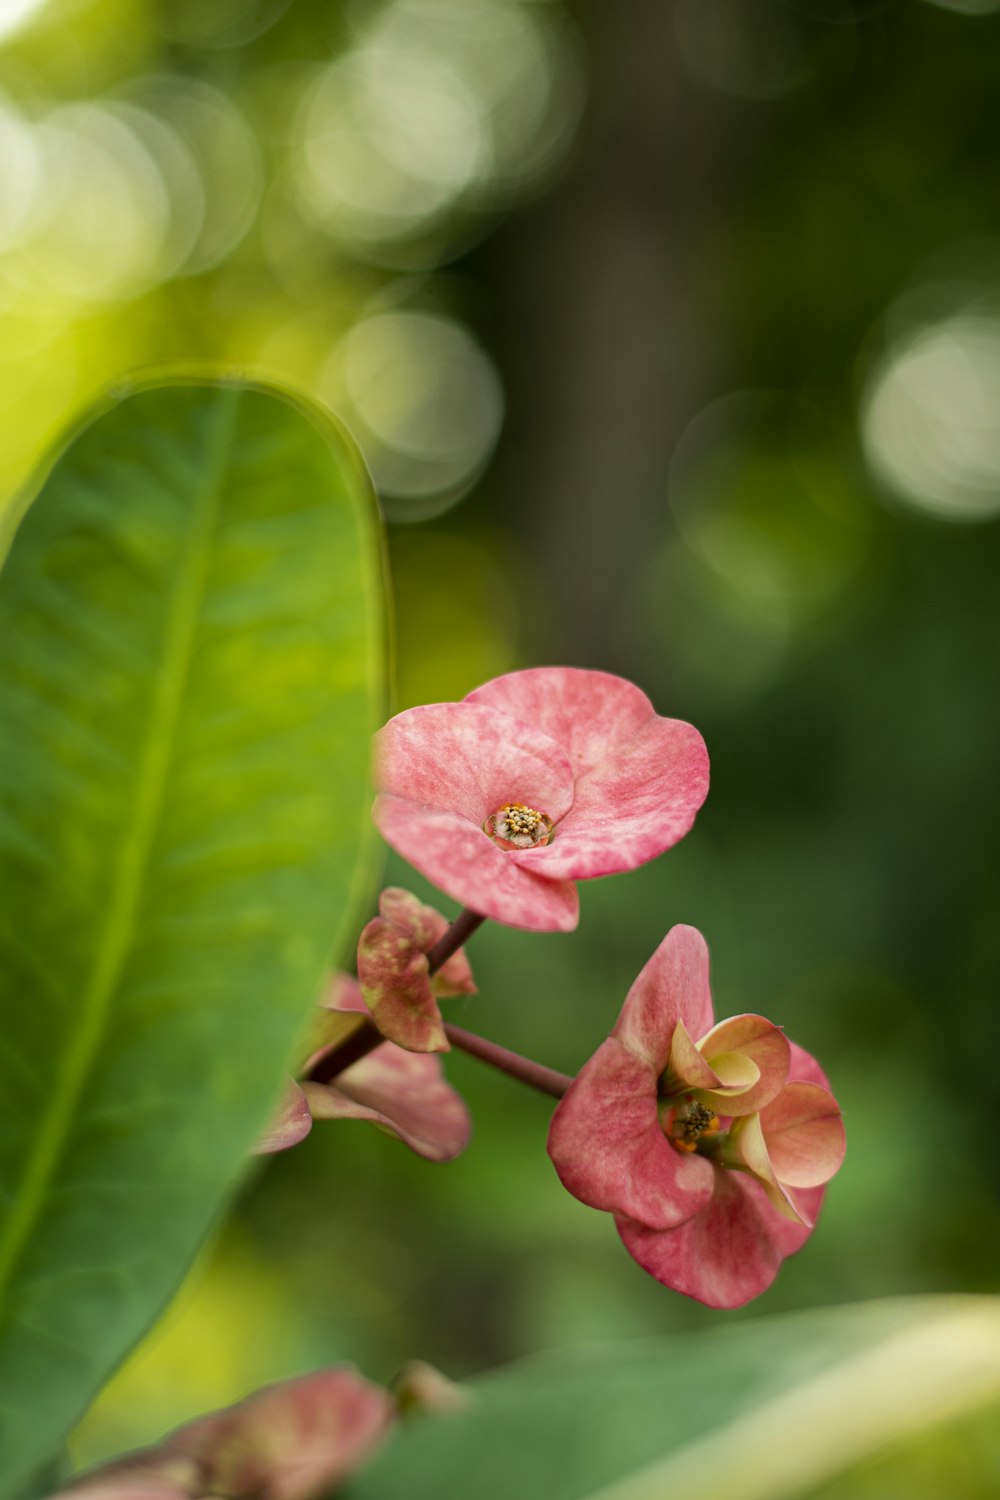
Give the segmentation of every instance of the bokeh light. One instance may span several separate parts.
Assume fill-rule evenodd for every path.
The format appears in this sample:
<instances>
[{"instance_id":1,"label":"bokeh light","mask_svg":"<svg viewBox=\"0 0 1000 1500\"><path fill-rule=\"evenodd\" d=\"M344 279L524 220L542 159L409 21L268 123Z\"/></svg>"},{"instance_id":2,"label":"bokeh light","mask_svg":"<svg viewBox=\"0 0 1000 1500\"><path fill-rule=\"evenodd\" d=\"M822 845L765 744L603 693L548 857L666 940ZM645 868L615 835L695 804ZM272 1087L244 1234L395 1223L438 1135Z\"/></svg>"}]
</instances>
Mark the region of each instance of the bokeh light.
<instances>
[{"instance_id":1,"label":"bokeh light","mask_svg":"<svg viewBox=\"0 0 1000 1500\"><path fill-rule=\"evenodd\" d=\"M230 254L253 223L262 187L259 154L250 128L221 92L195 80L155 77L134 79L110 97L49 108L33 123L6 104L0 104L0 250L12 252L0 263L0 277L22 289L40 288L66 305L121 302L178 275L201 273Z\"/></svg>"},{"instance_id":2,"label":"bokeh light","mask_svg":"<svg viewBox=\"0 0 1000 1500\"><path fill-rule=\"evenodd\" d=\"M876 474L906 504L941 518L957 521L987 520L1000 513L1000 301L992 308L958 313L916 329L892 344L873 372L862 400L862 433L865 450Z\"/></svg>"},{"instance_id":3,"label":"bokeh light","mask_svg":"<svg viewBox=\"0 0 1000 1500\"><path fill-rule=\"evenodd\" d=\"M433 313L400 310L378 313L359 322L335 350L321 380L321 390L334 408L342 410L359 438L391 520L417 520L436 515L454 503L485 467L498 437L503 417L503 392L491 359L464 328L452 319Z\"/></svg>"},{"instance_id":4,"label":"bokeh light","mask_svg":"<svg viewBox=\"0 0 1000 1500\"><path fill-rule=\"evenodd\" d=\"M89 302L111 301L132 295L160 280L170 268L163 255L170 228L170 199L154 157L127 120L98 102L63 106L49 113L35 131L42 152L45 194L37 226L25 248L20 270L25 279L38 280L54 295Z\"/></svg>"},{"instance_id":5,"label":"bokeh light","mask_svg":"<svg viewBox=\"0 0 1000 1500\"><path fill-rule=\"evenodd\" d=\"M520 188L548 170L569 144L584 100L580 57L564 15L556 6L512 0L399 0L382 15L378 36L410 54L425 49L448 60L477 102L486 154L478 186L487 197Z\"/></svg>"},{"instance_id":6,"label":"bokeh light","mask_svg":"<svg viewBox=\"0 0 1000 1500\"><path fill-rule=\"evenodd\" d=\"M30 22L41 10L48 0L0 0L0 43Z\"/></svg>"},{"instance_id":7,"label":"bokeh light","mask_svg":"<svg viewBox=\"0 0 1000 1500\"><path fill-rule=\"evenodd\" d=\"M557 161L575 130L582 97L576 53L565 26L558 26L546 7L521 5L514 0L396 0L359 26L354 46L322 69L306 93L294 131L294 172L302 212L326 232L378 256L395 242L434 232L443 216L458 208L474 213L530 183ZM423 247L424 257L446 254L453 223L442 230L436 253Z\"/></svg>"},{"instance_id":8,"label":"bokeh light","mask_svg":"<svg viewBox=\"0 0 1000 1500\"><path fill-rule=\"evenodd\" d=\"M354 239L378 241L412 233L422 222L448 207L476 176L484 160L486 143L477 102L453 68L432 53L414 56L377 42L360 48L330 65L307 100L300 123L301 149L299 178L303 208L332 233Z\"/></svg>"},{"instance_id":9,"label":"bokeh light","mask_svg":"<svg viewBox=\"0 0 1000 1500\"><path fill-rule=\"evenodd\" d=\"M179 269L185 275L199 275L223 262L238 247L252 227L260 204L265 180L262 153L253 129L236 103L220 89L190 75L159 74L131 79L120 91L120 97L155 116L164 132L169 131L182 150L175 146L163 168L180 234L191 241Z\"/></svg>"},{"instance_id":10,"label":"bokeh light","mask_svg":"<svg viewBox=\"0 0 1000 1500\"><path fill-rule=\"evenodd\" d=\"M581 50L563 4L494 0L371 0L342 7L333 20L323 7L280 0L180 0L172 6L130 6L127 0L88 0L69 7L58 28L30 32L29 19L51 20L55 8L8 3L0 12L0 35L19 33L0 74L0 310L9 321L4 353L0 403L10 427L0 448L0 504L23 481L58 419L93 395L117 355L145 365L202 357L242 369L257 363L343 402L366 443L389 506L408 519L423 519L459 499L486 469L498 435L504 402L492 360L454 319L367 325L399 304L398 271L419 272L429 317L442 300L433 284L434 269L484 234L493 216L550 178L574 139L584 98ZM57 345L64 354L44 400L28 400ZM381 375L390 341L398 375ZM458 438L443 433L454 417L460 425Z\"/></svg>"},{"instance_id":11,"label":"bokeh light","mask_svg":"<svg viewBox=\"0 0 1000 1500\"><path fill-rule=\"evenodd\" d=\"M186 45L215 48L235 48L257 39L278 22L291 5L292 0L171 0L161 8L160 23L163 34L172 40Z\"/></svg>"},{"instance_id":12,"label":"bokeh light","mask_svg":"<svg viewBox=\"0 0 1000 1500\"><path fill-rule=\"evenodd\" d=\"M692 420L677 446L670 471L670 503L681 537L707 571L706 580L722 607L755 630L782 636L824 618L856 584L868 547L868 532L857 490L820 415L801 400L777 392L740 391L715 401Z\"/></svg>"},{"instance_id":13,"label":"bokeh light","mask_svg":"<svg viewBox=\"0 0 1000 1500\"><path fill-rule=\"evenodd\" d=\"M41 175L40 149L27 121L6 101L0 98L0 253L17 243L27 225L37 196Z\"/></svg>"}]
</instances>

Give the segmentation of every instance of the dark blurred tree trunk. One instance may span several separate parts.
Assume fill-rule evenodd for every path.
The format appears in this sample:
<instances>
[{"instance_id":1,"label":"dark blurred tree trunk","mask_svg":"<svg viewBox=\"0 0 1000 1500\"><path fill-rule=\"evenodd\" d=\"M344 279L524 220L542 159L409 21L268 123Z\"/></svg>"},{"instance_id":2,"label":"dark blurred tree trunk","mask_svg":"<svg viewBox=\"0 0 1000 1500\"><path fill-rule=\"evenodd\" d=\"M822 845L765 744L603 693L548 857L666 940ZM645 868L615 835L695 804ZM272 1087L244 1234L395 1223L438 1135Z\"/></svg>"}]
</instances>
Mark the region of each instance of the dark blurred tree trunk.
<instances>
[{"instance_id":1,"label":"dark blurred tree trunk","mask_svg":"<svg viewBox=\"0 0 1000 1500\"><path fill-rule=\"evenodd\" d=\"M687 295L688 267L696 257L711 195L717 113L691 83L677 55L670 4L657 0L611 5L598 0L579 13L591 72L590 100L578 158L564 182L533 211L519 216L495 242L506 284L498 290L507 318L498 340L518 398L510 417L500 481L514 520L546 575L544 635L567 662L613 668L627 661L626 631L635 629L634 582L663 535L667 465L674 442L703 397L704 349L715 331L692 321L693 305Z\"/></svg>"}]
</instances>

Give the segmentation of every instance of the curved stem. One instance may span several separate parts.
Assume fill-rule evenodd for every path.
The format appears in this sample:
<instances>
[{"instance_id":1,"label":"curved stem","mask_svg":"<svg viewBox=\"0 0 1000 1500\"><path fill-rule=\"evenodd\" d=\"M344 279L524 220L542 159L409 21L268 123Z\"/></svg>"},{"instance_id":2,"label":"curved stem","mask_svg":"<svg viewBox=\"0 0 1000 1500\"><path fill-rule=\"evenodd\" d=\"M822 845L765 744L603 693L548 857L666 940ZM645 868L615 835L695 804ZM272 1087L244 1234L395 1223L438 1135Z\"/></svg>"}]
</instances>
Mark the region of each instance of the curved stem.
<instances>
[{"instance_id":1,"label":"curved stem","mask_svg":"<svg viewBox=\"0 0 1000 1500\"><path fill-rule=\"evenodd\" d=\"M560 1100L573 1081L572 1077L547 1067L455 1025L448 1023L444 1026L445 1033L454 1046L545 1094Z\"/></svg>"}]
</instances>

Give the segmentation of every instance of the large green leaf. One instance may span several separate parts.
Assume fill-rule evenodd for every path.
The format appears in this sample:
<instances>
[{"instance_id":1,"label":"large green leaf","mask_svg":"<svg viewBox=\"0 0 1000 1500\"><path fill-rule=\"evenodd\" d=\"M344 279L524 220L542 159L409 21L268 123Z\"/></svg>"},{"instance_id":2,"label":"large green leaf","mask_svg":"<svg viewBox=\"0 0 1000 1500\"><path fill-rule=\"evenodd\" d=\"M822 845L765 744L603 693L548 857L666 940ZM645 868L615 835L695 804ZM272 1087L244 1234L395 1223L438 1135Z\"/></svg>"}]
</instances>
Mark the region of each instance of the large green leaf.
<instances>
[{"instance_id":1,"label":"large green leaf","mask_svg":"<svg viewBox=\"0 0 1000 1500\"><path fill-rule=\"evenodd\" d=\"M0 578L0 1330L0 1495L7 1497L52 1451L81 1408L169 1297L228 1194L277 1093L325 965L346 936L368 852L368 739L380 705L382 587L374 506L362 466L344 437L324 415L278 393L241 385L170 382L107 403L61 454L15 536Z\"/></svg>"},{"instance_id":2,"label":"large green leaf","mask_svg":"<svg viewBox=\"0 0 1000 1500\"><path fill-rule=\"evenodd\" d=\"M678 1497L724 1496L726 1500L788 1500L813 1493L816 1487L873 1454L926 1432L931 1425L960 1417L1000 1398L1000 1298L917 1298L766 1319L660 1340L548 1354L472 1383L473 1400L465 1412L413 1418L338 1496L339 1500L429 1500L468 1495L484 1500L674 1500Z\"/></svg>"}]
</instances>

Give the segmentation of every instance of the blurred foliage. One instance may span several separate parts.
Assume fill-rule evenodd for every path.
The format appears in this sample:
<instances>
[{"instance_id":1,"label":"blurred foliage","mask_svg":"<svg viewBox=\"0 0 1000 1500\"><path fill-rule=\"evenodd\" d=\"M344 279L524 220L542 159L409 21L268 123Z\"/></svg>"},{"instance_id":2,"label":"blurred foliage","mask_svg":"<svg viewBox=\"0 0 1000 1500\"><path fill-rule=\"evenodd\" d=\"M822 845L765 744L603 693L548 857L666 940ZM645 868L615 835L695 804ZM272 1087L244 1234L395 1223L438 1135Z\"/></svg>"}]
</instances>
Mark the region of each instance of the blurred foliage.
<instances>
[{"instance_id":1,"label":"blurred foliage","mask_svg":"<svg viewBox=\"0 0 1000 1500\"><path fill-rule=\"evenodd\" d=\"M653 867L583 888L580 931L548 939L486 928L473 943L482 997L458 1005L455 1019L568 1069L606 1034L633 976L672 921L695 921L710 940L719 1013L760 1008L821 1057L846 1108L850 1150L814 1238L783 1270L765 1308L775 1311L901 1292L997 1289L998 1174L988 1142L999 1101L991 1056L998 954L996 765L1000 454L997 340L1000 232L993 180L999 127L1000 9L986 0L642 0L623 8L588 0L464 0L465 31L443 1L200 0L49 3L2 39L5 150L0 398L3 480L12 487L59 414L126 365L195 355L282 372L345 410L385 491L397 598L399 704L458 696L495 671L555 660L623 672L707 736L714 789L691 837ZM257 1355L273 1377L348 1355L382 1378L417 1353L457 1376L563 1341L718 1325L719 1316L666 1293L629 1262L607 1222L561 1193L542 1150L548 1106L459 1057L448 1068L473 1105L477 1135L465 1158L435 1169L362 1126L328 1127L260 1173L245 1195L238 1226L241 1285L279 1286L300 1317ZM24 121L83 142L108 182L134 181L113 153L124 139L144 187L111 214L27 210L34 149L15 134ZM164 1363L155 1413L128 1372L79 1438L81 1457L150 1435L200 1406ZM239 1349L251 1317L201 1292L170 1334L201 1359L204 1334ZM213 1399L238 1397L260 1374L232 1368ZM224 121L233 170L213 169L210 147ZM204 1288L224 1285L233 1250L222 1242ZM992 1495L987 1467L972 1466L962 1494ZM884 1468L860 1494L904 1492ZM203 216L175 221L181 188ZM390 877L429 894L393 859ZM100 118L58 113L99 100Z\"/></svg>"},{"instance_id":2,"label":"blurred foliage","mask_svg":"<svg viewBox=\"0 0 1000 1500\"><path fill-rule=\"evenodd\" d=\"M556 1351L511 1365L474 1383L465 1409L436 1421L428 1416L396 1429L382 1450L344 1488L344 1500L431 1500L471 1485L484 1500L505 1500L513 1494L562 1500L648 1500L700 1491L741 1500L801 1500L865 1459L895 1448L906 1464L907 1448L917 1434L926 1452L928 1432L990 1411L995 1421L1000 1390L1000 1303L991 1298L912 1298L718 1326L709 1333ZM1000 1433L984 1444L989 1471L1000 1461ZM955 1466L940 1443L937 1471L946 1479Z\"/></svg>"}]
</instances>

